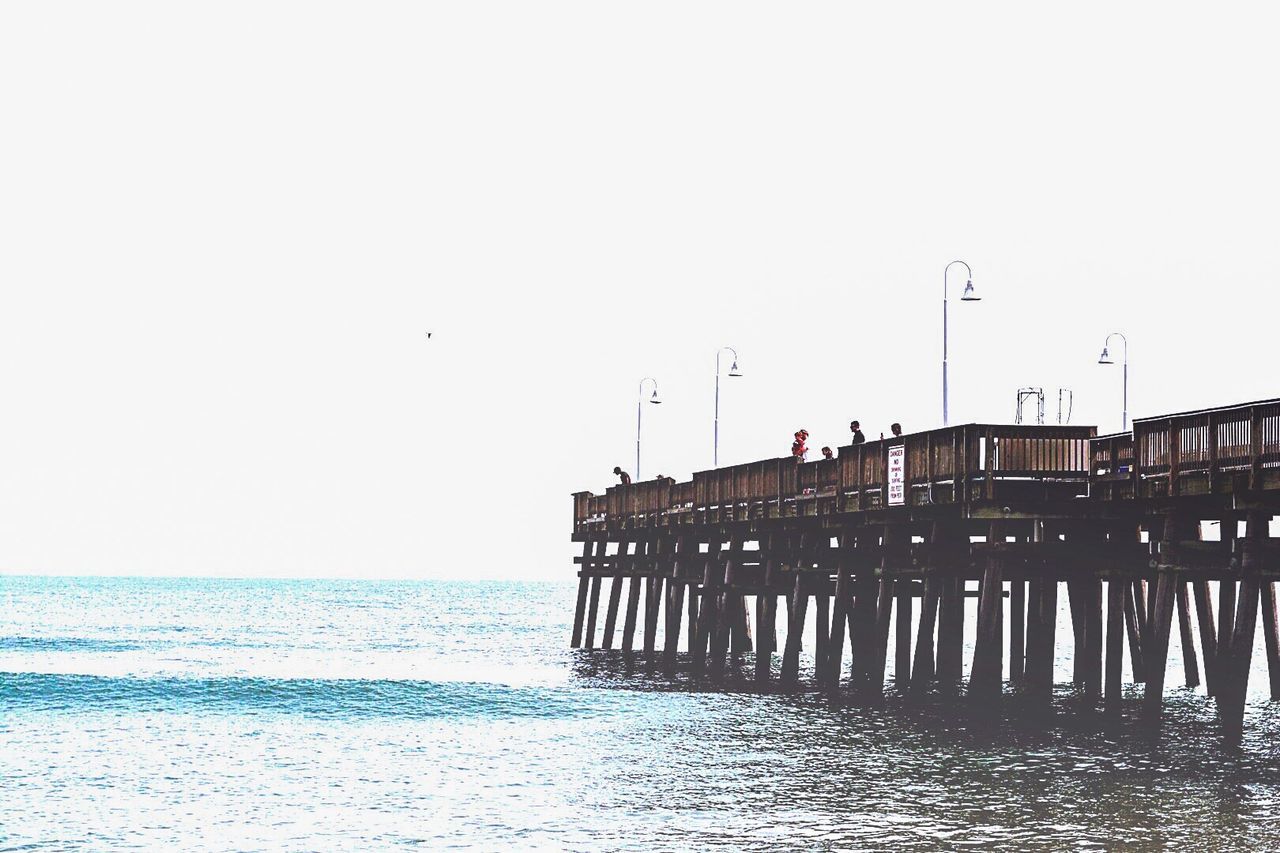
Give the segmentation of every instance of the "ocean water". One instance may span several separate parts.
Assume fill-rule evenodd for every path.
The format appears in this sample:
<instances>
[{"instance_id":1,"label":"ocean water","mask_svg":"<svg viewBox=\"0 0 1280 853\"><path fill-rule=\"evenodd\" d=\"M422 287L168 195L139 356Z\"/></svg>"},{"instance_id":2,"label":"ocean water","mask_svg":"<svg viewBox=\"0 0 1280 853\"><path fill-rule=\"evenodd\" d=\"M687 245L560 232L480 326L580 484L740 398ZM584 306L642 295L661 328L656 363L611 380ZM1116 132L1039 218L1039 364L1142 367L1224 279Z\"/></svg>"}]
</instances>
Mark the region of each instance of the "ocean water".
<instances>
[{"instance_id":1,"label":"ocean water","mask_svg":"<svg viewBox=\"0 0 1280 853\"><path fill-rule=\"evenodd\" d=\"M1052 713L1035 717L968 710L950 697L867 708L810 691L761 694L742 684L717 692L664 681L636 658L568 650L574 584L114 579L2 577L0 598L0 850L323 850L450 849L647 850L1280 849L1280 709L1267 701L1265 664L1256 654L1243 748L1222 750L1213 706L1200 691L1184 689L1175 630L1163 736L1153 742L1135 721L1105 726L1060 685ZM1065 617L1059 628L1059 679L1070 677Z\"/></svg>"}]
</instances>

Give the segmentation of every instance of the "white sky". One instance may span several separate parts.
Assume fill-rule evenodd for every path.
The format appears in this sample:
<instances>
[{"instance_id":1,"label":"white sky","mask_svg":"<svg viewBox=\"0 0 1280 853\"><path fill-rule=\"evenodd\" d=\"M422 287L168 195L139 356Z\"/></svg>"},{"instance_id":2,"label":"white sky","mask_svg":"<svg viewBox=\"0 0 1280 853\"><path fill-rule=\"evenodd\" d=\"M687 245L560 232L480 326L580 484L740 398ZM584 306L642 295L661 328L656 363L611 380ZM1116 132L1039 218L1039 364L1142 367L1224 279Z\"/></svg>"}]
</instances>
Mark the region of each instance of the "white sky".
<instances>
[{"instance_id":1,"label":"white sky","mask_svg":"<svg viewBox=\"0 0 1280 853\"><path fill-rule=\"evenodd\" d=\"M952 420L1012 421L1015 389L1031 384L1076 391L1074 423L1119 428L1120 368L1095 364L1106 332L1122 329L1132 341L1130 413L1140 416L1280 395L1272 363L1280 184L1275 18L1237 7L1003 4L916 4L592 3L4 3L0 19L0 572L390 577L571 577L570 491L605 488L615 464L634 469L636 383L654 375L666 404L645 409L645 476L711 467L713 361L719 345L737 346L745 375L722 386L722 463L785 455L796 428L809 428L811 449L845 442L851 416L874 438L895 419L911 431L940 425L940 274L949 259L969 260L982 303L952 303Z\"/></svg>"}]
</instances>

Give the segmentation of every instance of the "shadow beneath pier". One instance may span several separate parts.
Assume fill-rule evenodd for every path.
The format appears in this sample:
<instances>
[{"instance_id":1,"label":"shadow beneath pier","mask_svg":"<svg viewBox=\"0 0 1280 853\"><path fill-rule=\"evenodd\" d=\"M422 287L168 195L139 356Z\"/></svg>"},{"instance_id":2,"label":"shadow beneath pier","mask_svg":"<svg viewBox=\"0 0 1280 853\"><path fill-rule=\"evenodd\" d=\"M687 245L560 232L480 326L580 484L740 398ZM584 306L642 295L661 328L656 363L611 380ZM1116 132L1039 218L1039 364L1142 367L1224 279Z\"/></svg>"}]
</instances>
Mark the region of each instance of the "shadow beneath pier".
<instances>
[{"instance_id":1,"label":"shadow beneath pier","mask_svg":"<svg viewBox=\"0 0 1280 853\"><path fill-rule=\"evenodd\" d=\"M890 678L879 692L854 689L846 669L838 687L815 685L811 678L783 684L776 656L767 682L757 680L751 655L731 657L720 679L696 675L689 655L677 654L674 667L665 666L662 653L599 651L573 653L571 683L583 687L650 692L680 692L724 697L726 704L745 697L761 698L790 707L816 708L880 726L901 726L918 733L954 737L956 744L1018 744L1030 748L1076 743L1113 746L1129 757L1167 758L1172 752L1199 756L1198 761L1241 762L1261 754L1273 757L1268 773L1280 782L1280 703L1251 703L1246 714L1246 739L1240 747L1224 747L1215 701L1192 689L1167 690L1160 720L1154 724L1143 716L1143 684L1126 684L1120 709L1106 709L1101 700L1090 698L1070 684L1056 684L1050 695L1026 693L1006 682L999 696L981 699L970 696L963 682L929 684L928 689L901 688Z\"/></svg>"}]
</instances>

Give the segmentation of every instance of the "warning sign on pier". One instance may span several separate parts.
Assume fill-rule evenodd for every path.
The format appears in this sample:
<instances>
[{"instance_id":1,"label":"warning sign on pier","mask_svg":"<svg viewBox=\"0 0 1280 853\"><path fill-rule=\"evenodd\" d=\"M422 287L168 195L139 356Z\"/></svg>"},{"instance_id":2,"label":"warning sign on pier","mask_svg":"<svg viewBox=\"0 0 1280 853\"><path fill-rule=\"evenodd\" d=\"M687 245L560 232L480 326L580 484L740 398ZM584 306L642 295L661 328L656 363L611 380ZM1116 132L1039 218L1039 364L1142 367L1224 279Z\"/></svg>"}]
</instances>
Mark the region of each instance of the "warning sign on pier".
<instances>
[{"instance_id":1,"label":"warning sign on pier","mask_svg":"<svg viewBox=\"0 0 1280 853\"><path fill-rule=\"evenodd\" d=\"M888 448L888 464L887 468L888 484L888 505L903 505L905 501L905 445L899 445Z\"/></svg>"}]
</instances>

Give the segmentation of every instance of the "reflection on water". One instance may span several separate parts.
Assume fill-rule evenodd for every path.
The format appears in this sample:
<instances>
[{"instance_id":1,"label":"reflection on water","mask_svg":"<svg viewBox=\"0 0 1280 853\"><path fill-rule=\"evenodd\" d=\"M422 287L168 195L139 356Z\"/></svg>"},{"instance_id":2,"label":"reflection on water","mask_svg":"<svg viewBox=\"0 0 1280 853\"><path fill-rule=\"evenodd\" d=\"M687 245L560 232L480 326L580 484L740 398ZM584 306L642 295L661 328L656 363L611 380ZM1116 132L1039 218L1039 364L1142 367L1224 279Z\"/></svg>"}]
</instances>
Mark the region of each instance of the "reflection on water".
<instances>
[{"instance_id":1,"label":"reflection on water","mask_svg":"<svg viewBox=\"0 0 1280 853\"><path fill-rule=\"evenodd\" d=\"M575 589L566 584L0 580L0 848L165 849L431 849L452 845L497 849L639 850L988 849L1280 849L1280 707L1253 692L1240 750L1223 751L1213 703L1197 691L1168 687L1163 732L1153 741L1136 718L1141 688L1131 688L1124 720L1110 723L1060 685L1050 710L1031 713L1012 696L993 708L976 708L954 693L906 701L891 689L876 707L810 690L762 693L751 688L750 655L721 690L665 678L639 656L566 650Z\"/></svg>"},{"instance_id":2,"label":"reflection on water","mask_svg":"<svg viewBox=\"0 0 1280 853\"><path fill-rule=\"evenodd\" d=\"M1275 849L1280 839L1280 749L1273 736L1280 724L1277 706L1253 704L1249 710L1246 741L1240 751L1223 751L1212 701L1189 690L1170 690L1158 739L1139 720L1141 687L1129 687L1123 718L1114 721L1084 707L1070 687L1059 685L1050 709L1028 707L1012 695L996 706L977 707L951 691L908 700L889 687L884 701L873 705L810 690L757 692L744 665L741 682L718 691L692 694L689 701L701 709L696 727L674 718L647 736L656 751L668 742L680 766L661 773L669 795L699 809L729 808L734 826L769 844L803 838L839 846L944 849L973 846L1151 848L1197 846L1212 849ZM582 653L573 665L575 678L598 689L689 690L696 686L681 679L670 681L617 653ZM766 824L749 830L753 812Z\"/></svg>"}]
</instances>

